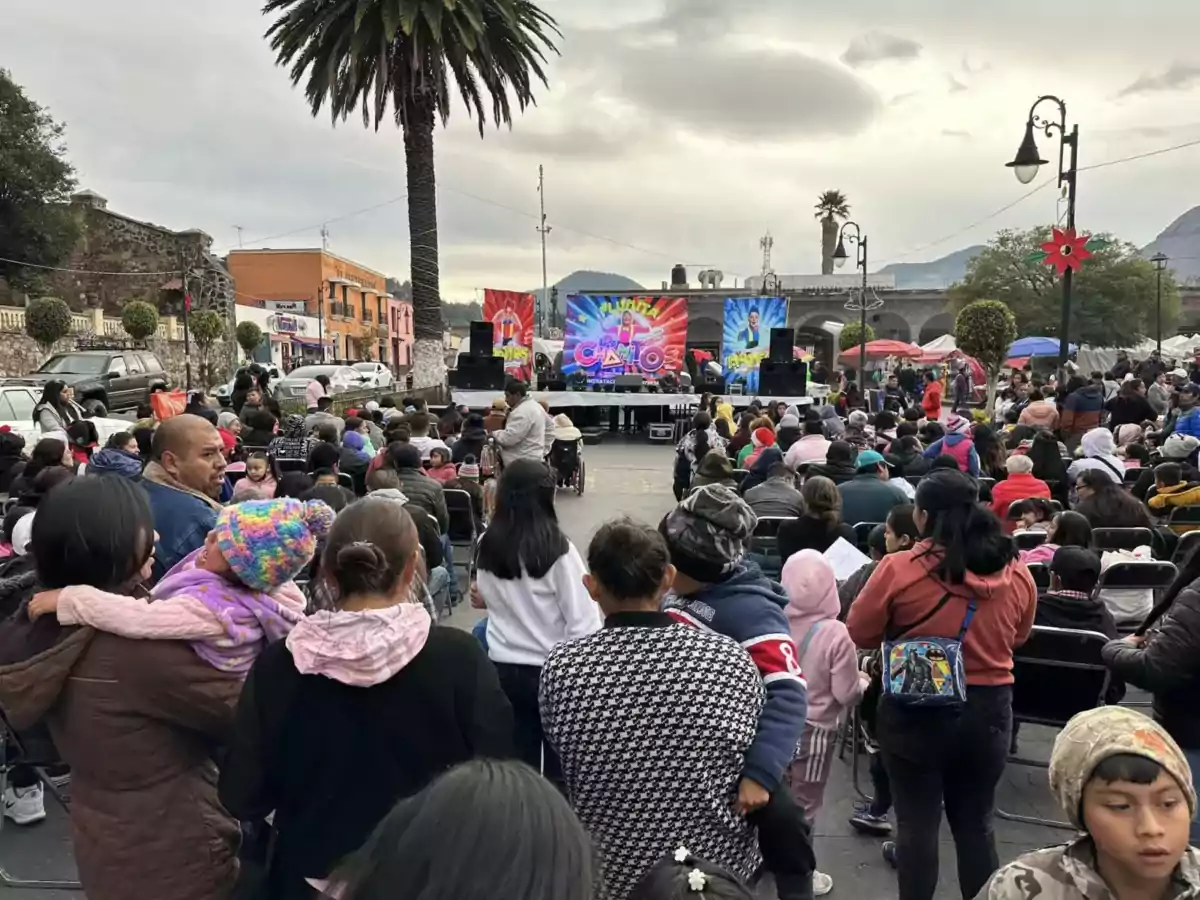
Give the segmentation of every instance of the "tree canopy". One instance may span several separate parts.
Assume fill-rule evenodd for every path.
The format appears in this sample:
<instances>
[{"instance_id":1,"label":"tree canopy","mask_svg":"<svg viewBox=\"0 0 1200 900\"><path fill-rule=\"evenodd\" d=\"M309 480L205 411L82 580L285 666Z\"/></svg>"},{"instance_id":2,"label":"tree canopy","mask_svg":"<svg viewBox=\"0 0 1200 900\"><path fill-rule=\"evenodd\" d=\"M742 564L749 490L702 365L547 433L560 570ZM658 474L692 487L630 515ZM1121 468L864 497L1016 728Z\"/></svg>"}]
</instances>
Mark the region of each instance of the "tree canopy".
<instances>
[{"instance_id":1,"label":"tree canopy","mask_svg":"<svg viewBox=\"0 0 1200 900\"><path fill-rule=\"evenodd\" d=\"M1136 247L1107 235L1095 235L1110 243L1097 249L1074 275L1070 340L1100 346L1124 345L1139 336L1154 336L1155 329L1157 273L1152 263L1140 257ZM1003 303L1014 315L1018 336L1058 336L1062 309L1062 282L1052 268L1032 259L1050 238L1051 228L1046 226L1023 231L1002 230L969 265L965 279L950 289L951 308L957 313L976 300L993 299ZM1179 289L1169 272L1162 273L1162 314L1164 335L1173 333L1179 310Z\"/></svg>"},{"instance_id":2,"label":"tree canopy","mask_svg":"<svg viewBox=\"0 0 1200 900\"><path fill-rule=\"evenodd\" d=\"M159 317L157 310L147 302L135 300L126 303L122 311L122 326L128 335L135 340L142 341L154 334L158 327Z\"/></svg>"},{"instance_id":3,"label":"tree canopy","mask_svg":"<svg viewBox=\"0 0 1200 900\"><path fill-rule=\"evenodd\" d=\"M44 108L28 98L6 70L0 69L0 256L18 263L0 261L0 275L14 287L29 292L37 291L45 282L45 272L35 266L56 266L68 257L79 233L79 224L67 204L76 185L73 168L67 160L62 138L65 127L54 121Z\"/></svg>"},{"instance_id":4,"label":"tree canopy","mask_svg":"<svg viewBox=\"0 0 1200 900\"><path fill-rule=\"evenodd\" d=\"M859 346L862 344L860 323L852 323L845 326L839 335L839 349L843 352ZM872 326L868 324L866 327L866 342L872 342L875 338L875 334Z\"/></svg>"},{"instance_id":5,"label":"tree canopy","mask_svg":"<svg viewBox=\"0 0 1200 900\"><path fill-rule=\"evenodd\" d=\"M25 331L39 346L44 352L49 353L56 342L70 333L72 322L71 312L66 302L58 298L46 297L33 300L27 304L25 319Z\"/></svg>"},{"instance_id":6,"label":"tree canopy","mask_svg":"<svg viewBox=\"0 0 1200 900\"><path fill-rule=\"evenodd\" d=\"M262 344L264 336L262 329L255 323L251 321L242 321L235 328L235 339L248 358L252 356L254 350Z\"/></svg>"},{"instance_id":7,"label":"tree canopy","mask_svg":"<svg viewBox=\"0 0 1200 900\"><path fill-rule=\"evenodd\" d=\"M815 209L815 219L844 219L848 217L850 211L848 199L840 190L828 190L820 194Z\"/></svg>"},{"instance_id":8,"label":"tree canopy","mask_svg":"<svg viewBox=\"0 0 1200 900\"><path fill-rule=\"evenodd\" d=\"M955 324L955 342L962 352L976 359L990 373L996 373L1008 357L1008 350L1018 335L1014 316L1005 304L992 300L979 300L968 305L959 312Z\"/></svg>"}]
</instances>

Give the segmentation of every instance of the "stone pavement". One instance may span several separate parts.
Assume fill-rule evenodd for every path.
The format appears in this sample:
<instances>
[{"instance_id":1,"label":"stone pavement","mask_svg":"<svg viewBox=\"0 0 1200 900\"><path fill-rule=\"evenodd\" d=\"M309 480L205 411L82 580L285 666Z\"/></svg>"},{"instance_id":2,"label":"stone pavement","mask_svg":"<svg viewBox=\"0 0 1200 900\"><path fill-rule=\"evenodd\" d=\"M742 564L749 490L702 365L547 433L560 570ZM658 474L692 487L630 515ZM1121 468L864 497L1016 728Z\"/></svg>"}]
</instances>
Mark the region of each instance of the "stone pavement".
<instances>
[{"instance_id":1,"label":"stone pavement","mask_svg":"<svg viewBox=\"0 0 1200 900\"><path fill-rule=\"evenodd\" d=\"M599 523L624 514L655 524L673 505L670 448L636 443L586 447L588 482L583 498L562 489L556 506L563 528L582 553ZM879 840L857 836L846 822L857 798L851 785L849 753L844 761L835 761L822 810L816 824L818 866L834 878L833 898L878 898L895 896L895 877L879 855ZM68 823L64 812L50 804L46 822L21 829L6 822L0 835L0 866L21 877L74 878ZM1001 808L1026 815L1056 816L1043 769L1010 767L1001 784L999 798ZM1067 839L1068 831L998 820L996 828L1001 860L1005 862L1028 850ZM947 828L942 828L941 871L937 900L958 898L953 845ZM1021 731L1022 755L1047 760L1053 730L1026 726ZM63 900L82 897L78 892L0 889L0 900ZM448 621L458 627L469 628L481 615L463 604ZM860 786L869 787L864 756ZM774 896L767 883L759 890L762 897Z\"/></svg>"}]
</instances>

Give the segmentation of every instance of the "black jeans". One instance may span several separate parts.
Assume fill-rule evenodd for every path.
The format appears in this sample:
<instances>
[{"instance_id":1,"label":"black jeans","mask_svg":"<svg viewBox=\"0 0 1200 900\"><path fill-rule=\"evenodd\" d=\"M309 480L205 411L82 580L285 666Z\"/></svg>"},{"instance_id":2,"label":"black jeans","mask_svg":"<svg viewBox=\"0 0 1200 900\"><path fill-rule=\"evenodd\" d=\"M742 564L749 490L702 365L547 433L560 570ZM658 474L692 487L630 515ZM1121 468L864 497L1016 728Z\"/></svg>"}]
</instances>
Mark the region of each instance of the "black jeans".
<instances>
[{"instance_id":1,"label":"black jeans","mask_svg":"<svg viewBox=\"0 0 1200 900\"><path fill-rule=\"evenodd\" d=\"M514 719L514 741L517 757L532 767L561 788L563 784L560 762L555 751L545 740L540 716L539 693L541 667L501 663L494 663L500 683L512 707Z\"/></svg>"},{"instance_id":2,"label":"black jeans","mask_svg":"<svg viewBox=\"0 0 1200 900\"><path fill-rule=\"evenodd\" d=\"M812 876L815 866L811 827L787 789L781 785L773 791L767 804L747 816L747 821L757 829L764 869L774 876L778 900L812 900Z\"/></svg>"},{"instance_id":3,"label":"black jeans","mask_svg":"<svg viewBox=\"0 0 1200 900\"><path fill-rule=\"evenodd\" d=\"M931 900L938 883L938 840L943 804L955 843L960 891L965 900L972 900L999 865L992 822L996 787L1005 767L1012 726L1012 686L969 687L966 705L959 710L903 708L884 698L880 701L876 730L891 784L897 820L899 900Z\"/></svg>"},{"instance_id":4,"label":"black jeans","mask_svg":"<svg viewBox=\"0 0 1200 900\"><path fill-rule=\"evenodd\" d=\"M890 780L881 753L870 754L869 771L873 789L873 799L869 806L869 810L872 814L882 816L887 815L893 804Z\"/></svg>"}]
</instances>

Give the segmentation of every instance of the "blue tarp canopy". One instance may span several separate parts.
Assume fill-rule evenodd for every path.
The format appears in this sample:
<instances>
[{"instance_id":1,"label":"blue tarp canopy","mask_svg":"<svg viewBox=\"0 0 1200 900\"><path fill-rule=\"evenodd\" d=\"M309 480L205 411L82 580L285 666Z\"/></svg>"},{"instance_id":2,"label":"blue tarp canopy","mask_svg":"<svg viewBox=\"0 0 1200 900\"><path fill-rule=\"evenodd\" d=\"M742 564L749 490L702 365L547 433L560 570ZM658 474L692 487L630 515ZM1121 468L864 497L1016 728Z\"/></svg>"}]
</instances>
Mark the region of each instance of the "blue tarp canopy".
<instances>
[{"instance_id":1,"label":"blue tarp canopy","mask_svg":"<svg viewBox=\"0 0 1200 900\"><path fill-rule=\"evenodd\" d=\"M1016 358L1038 356L1057 356L1059 352L1059 339L1040 336L1031 336L1018 339L1008 349L1008 358ZM1069 344L1069 352L1075 352L1078 348L1073 344Z\"/></svg>"}]
</instances>

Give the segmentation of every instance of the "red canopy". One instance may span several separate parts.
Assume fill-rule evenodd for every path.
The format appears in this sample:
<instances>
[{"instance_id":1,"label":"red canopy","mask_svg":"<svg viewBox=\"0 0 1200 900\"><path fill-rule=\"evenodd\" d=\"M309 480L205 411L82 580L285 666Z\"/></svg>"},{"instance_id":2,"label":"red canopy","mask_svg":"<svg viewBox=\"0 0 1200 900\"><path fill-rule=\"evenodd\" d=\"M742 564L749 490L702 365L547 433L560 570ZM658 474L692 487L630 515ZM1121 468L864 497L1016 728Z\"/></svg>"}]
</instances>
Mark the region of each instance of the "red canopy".
<instances>
[{"instance_id":1,"label":"red canopy","mask_svg":"<svg viewBox=\"0 0 1200 900\"><path fill-rule=\"evenodd\" d=\"M880 339L866 343L866 360L877 360L889 357L914 358L919 358L923 352L922 348L914 344L902 341L889 339ZM845 351L840 355L840 360L845 363L856 364L857 359L860 355L860 348L856 346Z\"/></svg>"}]
</instances>

